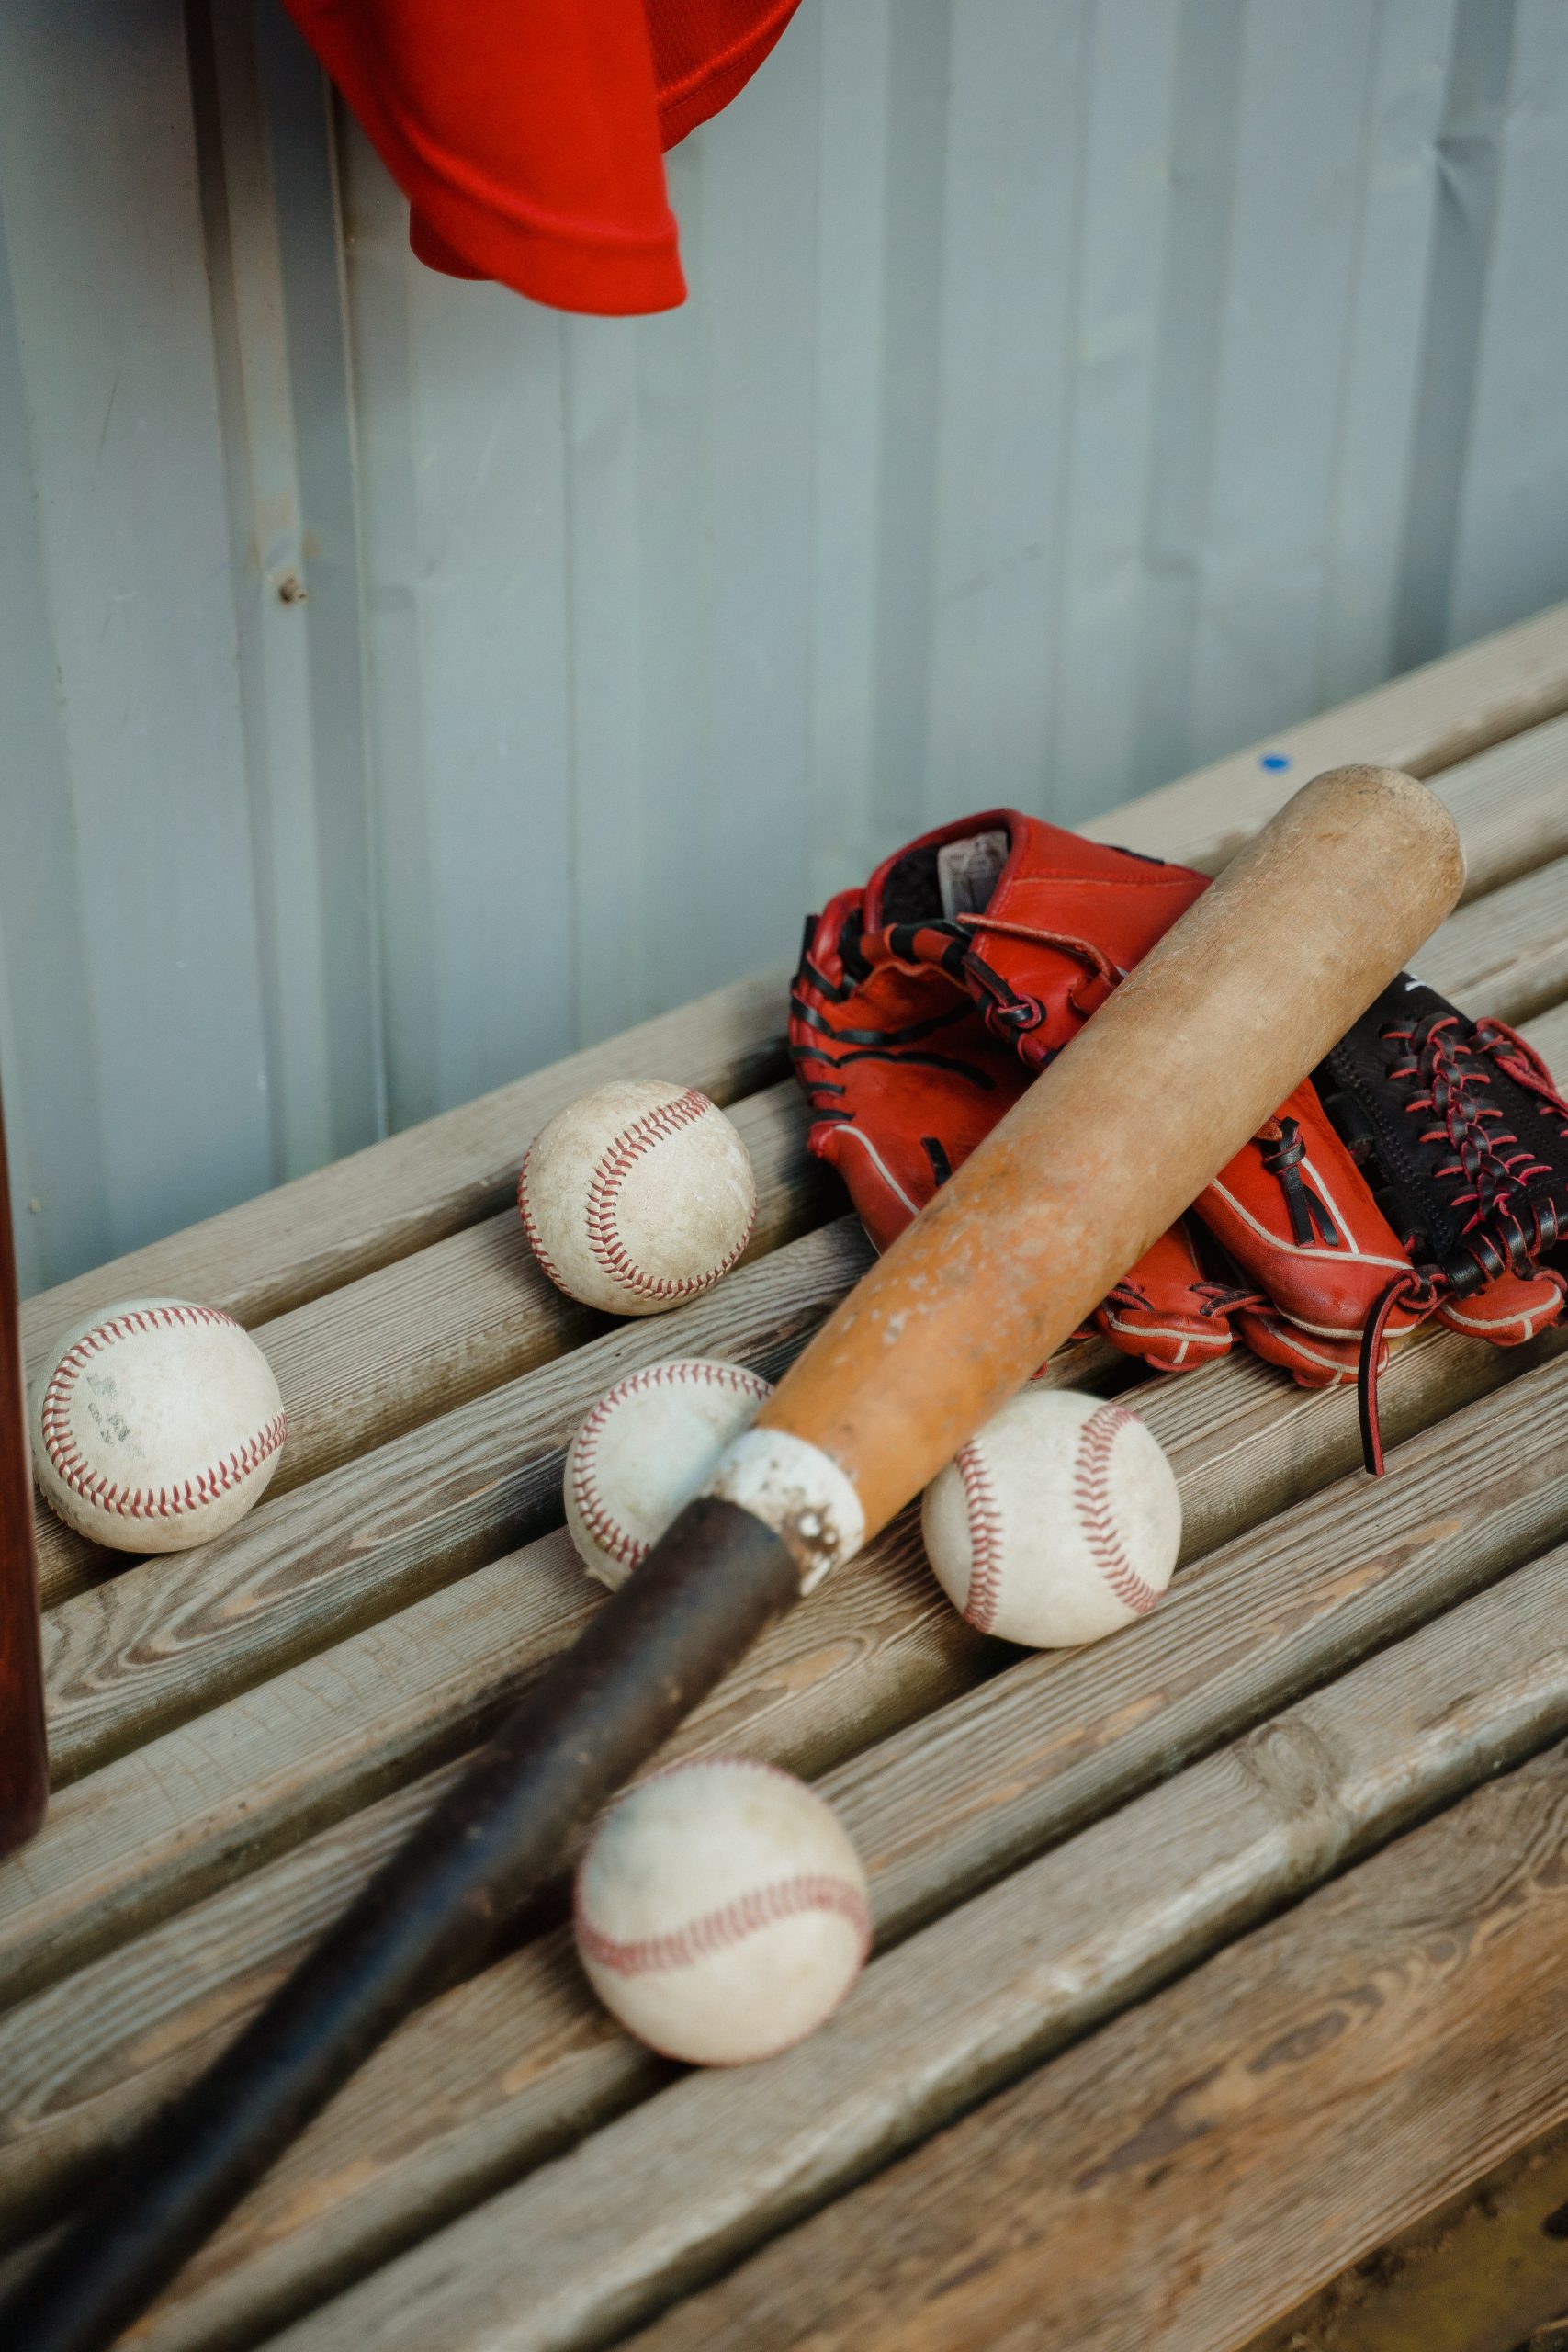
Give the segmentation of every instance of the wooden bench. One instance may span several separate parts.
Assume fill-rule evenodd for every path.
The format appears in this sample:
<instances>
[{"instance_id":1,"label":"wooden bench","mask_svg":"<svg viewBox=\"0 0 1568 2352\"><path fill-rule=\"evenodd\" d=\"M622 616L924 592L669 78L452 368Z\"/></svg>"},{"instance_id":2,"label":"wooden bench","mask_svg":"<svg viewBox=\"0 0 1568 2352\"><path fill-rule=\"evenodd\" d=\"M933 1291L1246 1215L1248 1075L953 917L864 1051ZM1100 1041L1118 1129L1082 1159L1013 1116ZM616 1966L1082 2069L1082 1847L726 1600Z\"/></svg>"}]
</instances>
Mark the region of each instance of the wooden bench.
<instances>
[{"instance_id":1,"label":"wooden bench","mask_svg":"<svg viewBox=\"0 0 1568 2352\"><path fill-rule=\"evenodd\" d=\"M675 1744L764 1755L812 1776L841 1812L872 1875L878 1952L840 2016L766 2068L683 2075L624 2038L579 1978L558 1902L537 1906L506 1957L413 2018L363 2072L130 2336L140 2352L272 2344L294 2352L501 2352L501 2346L1127 2346L1200 2352L1238 2345L1568 2114L1568 1340L1503 1354L1429 1329L1401 1351L1383 1386L1392 1475L1365 1478L1348 1394L1307 1394L1242 1355L1177 1381L1143 1380L1097 1342L1065 1351L1061 1378L1131 1393L1176 1464L1187 1514L1183 1572L1148 1623L1086 1654L1025 1655L974 1634L935 1589L908 1516L776 1630ZM588 1403L623 1370L674 1353L719 1354L776 1374L868 1259L835 1187L804 1154L805 1114L782 1054L782 972L711 997L28 1303L31 1362L64 1323L121 1297L164 1291L229 1306L257 1331L283 1385L292 1434L274 1488L233 1533L191 1554L131 1563L40 1523L54 1801L44 1832L0 1873L0 2278L28 2260L110 2146L213 2054L597 1601L559 1523L562 1450ZM1388 760L1429 775L1463 826L1471 891L1419 968L1471 1009L1509 1018L1568 1067L1568 605L1361 698L1248 752L1095 822L1095 832L1216 867L1298 781L1339 759ZM666 1317L619 1325L564 1301L534 1268L510 1204L518 1159L542 1121L585 1087L623 1073L693 1080L729 1105L756 1160L762 1205L747 1261L713 1294Z\"/></svg>"}]
</instances>

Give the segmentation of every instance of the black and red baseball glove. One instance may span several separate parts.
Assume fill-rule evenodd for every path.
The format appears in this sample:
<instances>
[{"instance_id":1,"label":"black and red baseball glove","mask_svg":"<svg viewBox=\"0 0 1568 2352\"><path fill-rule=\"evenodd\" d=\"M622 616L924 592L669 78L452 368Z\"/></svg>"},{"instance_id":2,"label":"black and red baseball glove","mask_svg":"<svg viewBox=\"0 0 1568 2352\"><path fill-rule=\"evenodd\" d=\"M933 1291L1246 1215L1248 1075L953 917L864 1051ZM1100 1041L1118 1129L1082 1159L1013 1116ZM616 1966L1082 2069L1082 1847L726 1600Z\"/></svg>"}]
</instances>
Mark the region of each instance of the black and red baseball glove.
<instances>
[{"instance_id":1,"label":"black and red baseball glove","mask_svg":"<svg viewBox=\"0 0 1568 2352\"><path fill-rule=\"evenodd\" d=\"M1568 1114L1538 1056L1499 1023L1471 1023L1419 985L1401 979L1315 1074L1301 1087L1100 1306L1095 1321L1115 1344L1162 1370L1181 1370L1225 1353L1235 1335L1310 1387L1361 1378L1369 1460L1381 1462L1371 1396L1387 1342L1432 1313L1501 1345L1524 1340L1561 1313L1568 1283L1548 1259L1568 1237ZM1008 809L963 820L915 842L810 921L790 1003L789 1050L815 1112L809 1148L840 1170L874 1243L885 1248L1206 884L1202 874L1095 842Z\"/></svg>"}]
</instances>

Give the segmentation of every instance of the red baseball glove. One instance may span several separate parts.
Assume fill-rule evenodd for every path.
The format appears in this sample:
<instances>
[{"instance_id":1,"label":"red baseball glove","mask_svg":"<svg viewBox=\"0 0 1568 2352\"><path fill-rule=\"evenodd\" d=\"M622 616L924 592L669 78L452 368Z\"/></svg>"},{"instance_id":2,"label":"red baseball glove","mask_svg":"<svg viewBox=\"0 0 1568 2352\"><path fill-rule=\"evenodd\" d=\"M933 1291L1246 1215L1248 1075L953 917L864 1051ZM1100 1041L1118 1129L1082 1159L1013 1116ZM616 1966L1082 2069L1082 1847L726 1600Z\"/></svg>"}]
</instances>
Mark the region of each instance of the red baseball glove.
<instances>
[{"instance_id":1,"label":"red baseball glove","mask_svg":"<svg viewBox=\"0 0 1568 2352\"><path fill-rule=\"evenodd\" d=\"M791 1000L790 1054L816 1113L809 1148L840 1170L874 1243L885 1248L1166 929L1207 886L1201 874L1098 843L1007 809L963 820L909 844L809 923ZM1375 1373L1386 1341L1433 1309L1411 1281L1412 1261L1307 1080L1100 1306L1095 1320L1114 1344L1161 1370L1180 1370L1225 1353L1234 1334L1308 1387L1355 1380L1368 1331ZM1486 1336L1506 1344L1540 1327L1541 1300L1532 1295L1529 1316L1506 1312L1485 1325ZM1481 1325L1471 1296L1464 1329Z\"/></svg>"}]
</instances>

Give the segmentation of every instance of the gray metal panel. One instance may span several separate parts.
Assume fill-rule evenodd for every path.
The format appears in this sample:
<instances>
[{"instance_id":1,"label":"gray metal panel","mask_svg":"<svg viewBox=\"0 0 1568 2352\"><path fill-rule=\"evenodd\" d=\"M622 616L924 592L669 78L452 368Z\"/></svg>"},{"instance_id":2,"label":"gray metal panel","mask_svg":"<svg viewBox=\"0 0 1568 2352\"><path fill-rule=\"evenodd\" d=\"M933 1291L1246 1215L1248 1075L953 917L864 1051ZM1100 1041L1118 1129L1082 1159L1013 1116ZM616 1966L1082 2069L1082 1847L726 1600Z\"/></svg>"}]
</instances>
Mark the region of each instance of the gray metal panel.
<instances>
[{"instance_id":1,"label":"gray metal panel","mask_svg":"<svg viewBox=\"0 0 1568 2352\"><path fill-rule=\"evenodd\" d=\"M97 1123L95 1034L82 943L73 828L67 787L63 731L57 694L25 391L8 278L0 288L0 707L5 713L0 856L0 1043L20 1281L25 1291L40 1287L78 1251L94 1258L110 1250L107 1187ZM27 992L26 1017L18 1023L12 1002L12 974Z\"/></svg>"},{"instance_id":2,"label":"gray metal panel","mask_svg":"<svg viewBox=\"0 0 1568 2352\"><path fill-rule=\"evenodd\" d=\"M1521 0L1513 48L1511 86L1502 131L1493 239L1477 342L1471 426L1459 492L1454 569L1446 619L1450 638L1460 640L1507 624L1562 592L1568 514L1568 264L1563 255L1563 225L1568 222L1568 11L1556 0Z\"/></svg>"},{"instance_id":3,"label":"gray metal panel","mask_svg":"<svg viewBox=\"0 0 1568 2352\"><path fill-rule=\"evenodd\" d=\"M20 1106L34 1195L50 1197L63 1170L41 1150L53 1088L93 1103L103 1192L81 1230L51 1238L47 1270L57 1274L100 1246L123 1249L267 1183L273 1170L223 470L203 238L178 0L81 0L69 11L19 0L0 12L0 201L4 210L69 815L71 877L40 873L38 882L74 899L77 929L22 963L7 930L13 1023L32 1039L32 1081ZM92 1054L38 1068L65 956L78 957L91 1018ZM7 842L32 778L7 773Z\"/></svg>"},{"instance_id":4,"label":"gray metal panel","mask_svg":"<svg viewBox=\"0 0 1568 2352\"><path fill-rule=\"evenodd\" d=\"M1006 797L1069 821L1568 591L1568 315L1557 252L1568 194L1568 11L1540 0L809 0L753 85L669 159L692 300L650 320L574 320L424 272L407 254L404 206L272 0L196 12L190 61L176 0L15 0L0 19L0 654L8 746L0 775L0 1035L28 1287L483 1088L792 946L801 912L930 819Z\"/></svg>"}]
</instances>

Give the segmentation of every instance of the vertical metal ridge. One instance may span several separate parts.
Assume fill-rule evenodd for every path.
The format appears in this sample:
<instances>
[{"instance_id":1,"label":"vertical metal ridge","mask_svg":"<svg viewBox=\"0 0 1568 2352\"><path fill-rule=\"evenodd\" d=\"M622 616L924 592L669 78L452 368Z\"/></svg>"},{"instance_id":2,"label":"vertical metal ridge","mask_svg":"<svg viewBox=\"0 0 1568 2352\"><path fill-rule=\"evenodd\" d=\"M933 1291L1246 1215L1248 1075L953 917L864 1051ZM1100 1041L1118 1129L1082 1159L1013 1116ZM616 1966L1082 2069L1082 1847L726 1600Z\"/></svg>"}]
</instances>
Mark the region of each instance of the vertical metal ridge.
<instances>
[{"instance_id":1,"label":"vertical metal ridge","mask_svg":"<svg viewBox=\"0 0 1568 2352\"><path fill-rule=\"evenodd\" d=\"M1436 223L1429 260L1393 642L1393 666L1402 671L1437 656L1445 647L1496 209L1502 127L1515 47L1517 0L1459 0L1442 117L1436 141L1438 185Z\"/></svg>"}]
</instances>

